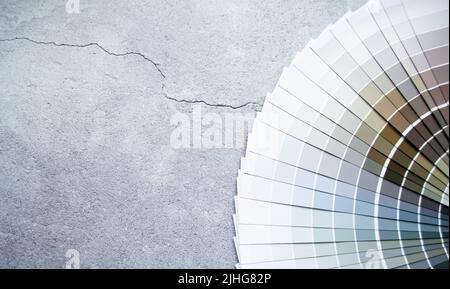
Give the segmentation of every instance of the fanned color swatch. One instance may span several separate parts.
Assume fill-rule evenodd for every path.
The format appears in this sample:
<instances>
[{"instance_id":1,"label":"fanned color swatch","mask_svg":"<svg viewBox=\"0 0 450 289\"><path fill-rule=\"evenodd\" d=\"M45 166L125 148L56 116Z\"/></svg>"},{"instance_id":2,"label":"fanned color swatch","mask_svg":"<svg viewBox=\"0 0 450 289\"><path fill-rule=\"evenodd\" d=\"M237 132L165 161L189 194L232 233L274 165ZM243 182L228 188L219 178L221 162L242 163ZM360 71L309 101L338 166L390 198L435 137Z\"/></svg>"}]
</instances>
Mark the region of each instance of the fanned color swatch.
<instances>
[{"instance_id":1,"label":"fanned color swatch","mask_svg":"<svg viewBox=\"0 0 450 289\"><path fill-rule=\"evenodd\" d=\"M387 0L370 2L355 12L349 12L338 22L328 27L316 40L310 41L283 73L273 92L269 94L249 136L247 149L238 176L238 190L234 220L236 229L235 243L239 260L238 268L448 268L449 160L449 21L448 0Z\"/></svg>"}]
</instances>

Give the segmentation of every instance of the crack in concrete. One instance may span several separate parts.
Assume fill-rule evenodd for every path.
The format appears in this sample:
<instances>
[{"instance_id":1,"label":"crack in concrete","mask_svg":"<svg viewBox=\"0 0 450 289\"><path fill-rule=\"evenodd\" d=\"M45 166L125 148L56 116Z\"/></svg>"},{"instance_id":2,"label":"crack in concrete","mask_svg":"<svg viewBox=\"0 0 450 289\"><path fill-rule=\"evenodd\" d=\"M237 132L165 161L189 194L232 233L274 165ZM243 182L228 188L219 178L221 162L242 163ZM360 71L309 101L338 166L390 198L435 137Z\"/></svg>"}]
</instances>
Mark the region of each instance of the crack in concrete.
<instances>
[{"instance_id":1,"label":"crack in concrete","mask_svg":"<svg viewBox=\"0 0 450 289\"><path fill-rule=\"evenodd\" d=\"M160 68L160 64L154 61L142 53L138 52L132 51L121 53L112 52L108 50L98 43L97 42L93 42L85 44L79 44L59 43L52 41L39 41L26 37L16 37L12 38L0 39L0 43L1 42L27 41L35 44L42 45L49 45L59 47L85 48L88 47L96 47L109 55L117 57L123 57L132 55L140 57L146 61L151 63L159 73L163 80L166 81L166 76ZM261 109L262 104L255 102L247 102L243 104L234 106L230 104L223 104L219 103L217 104L209 103L204 100L193 100L179 99L172 97L168 96L165 92L165 85L163 82L162 87L162 91L165 98L172 101L179 103L187 103L189 104L202 103L205 105L212 107L229 108L234 110L243 108L249 106L256 106ZM257 108L256 111L260 111Z\"/></svg>"},{"instance_id":2,"label":"crack in concrete","mask_svg":"<svg viewBox=\"0 0 450 289\"><path fill-rule=\"evenodd\" d=\"M112 52L108 50L101 45L95 42L84 44L77 44L59 43L52 41L39 41L26 37L15 37L13 38L0 39L0 42L11 42L21 40L30 42L35 44L42 45L50 45L58 47L70 47L77 48L96 47L109 55L118 57L122 57L126 56L133 55L140 57L145 60L151 63L157 70L163 79L167 78L160 68L160 64L152 60L143 54L139 52L129 51L131 52L118 53Z\"/></svg>"},{"instance_id":3,"label":"crack in concrete","mask_svg":"<svg viewBox=\"0 0 450 289\"><path fill-rule=\"evenodd\" d=\"M247 106L252 106L250 105L261 107L261 104L256 102L249 102L239 105L235 106L228 104L219 104L221 103L215 104L209 103L203 100L194 100L178 99L171 97L167 95L164 95L165 98L179 103L187 103L191 104L202 103L208 106L213 107L218 107L234 109L234 110L243 108Z\"/></svg>"}]
</instances>

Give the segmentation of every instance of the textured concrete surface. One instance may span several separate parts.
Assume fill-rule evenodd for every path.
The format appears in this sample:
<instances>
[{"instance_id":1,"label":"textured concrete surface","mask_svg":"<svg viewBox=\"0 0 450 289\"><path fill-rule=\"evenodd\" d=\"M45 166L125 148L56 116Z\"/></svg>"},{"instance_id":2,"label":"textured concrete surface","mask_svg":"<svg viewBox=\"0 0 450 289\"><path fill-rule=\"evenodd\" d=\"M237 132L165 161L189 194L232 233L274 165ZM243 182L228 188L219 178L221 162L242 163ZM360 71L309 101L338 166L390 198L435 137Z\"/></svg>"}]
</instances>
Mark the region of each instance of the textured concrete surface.
<instances>
[{"instance_id":1,"label":"textured concrete surface","mask_svg":"<svg viewBox=\"0 0 450 289\"><path fill-rule=\"evenodd\" d=\"M221 113L255 111L279 78L282 69L307 42L351 8L358 8L365 1L227 0L80 1L80 14L67 14L64 1L12 1L0 0L0 268L63 268L67 260L65 253L69 248L79 251L81 268L184 268L232 268L237 260L232 239L234 232L232 221L235 179L243 149L173 149L168 139L174 127L170 123L170 116L178 111L190 113L193 103L202 103L203 110Z\"/></svg>"}]
</instances>

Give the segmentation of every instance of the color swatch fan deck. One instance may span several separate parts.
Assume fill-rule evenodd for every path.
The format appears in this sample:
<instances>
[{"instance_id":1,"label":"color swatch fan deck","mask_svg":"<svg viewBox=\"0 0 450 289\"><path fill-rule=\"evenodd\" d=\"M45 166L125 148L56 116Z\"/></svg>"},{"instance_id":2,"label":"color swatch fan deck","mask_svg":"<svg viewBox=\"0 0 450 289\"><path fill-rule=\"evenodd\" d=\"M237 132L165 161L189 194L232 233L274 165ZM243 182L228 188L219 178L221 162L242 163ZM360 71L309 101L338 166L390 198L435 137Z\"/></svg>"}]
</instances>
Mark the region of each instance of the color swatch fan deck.
<instances>
[{"instance_id":1,"label":"color swatch fan deck","mask_svg":"<svg viewBox=\"0 0 450 289\"><path fill-rule=\"evenodd\" d=\"M314 40L310 41L283 72L274 90L266 97L263 108L258 114L248 138L247 148L238 174L234 221L236 230L235 243L239 260L238 268L448 268L449 156L449 0L387 0L370 2L354 12L349 12L337 22L329 26Z\"/></svg>"}]
</instances>

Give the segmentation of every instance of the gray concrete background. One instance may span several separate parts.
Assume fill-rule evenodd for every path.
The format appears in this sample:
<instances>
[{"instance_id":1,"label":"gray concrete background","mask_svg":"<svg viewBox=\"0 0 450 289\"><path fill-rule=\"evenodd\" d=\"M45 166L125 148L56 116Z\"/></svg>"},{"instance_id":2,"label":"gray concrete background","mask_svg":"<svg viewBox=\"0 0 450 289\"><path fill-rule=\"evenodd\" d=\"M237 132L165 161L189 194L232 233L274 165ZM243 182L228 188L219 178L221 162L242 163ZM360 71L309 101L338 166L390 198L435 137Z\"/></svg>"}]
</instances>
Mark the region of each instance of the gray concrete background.
<instances>
[{"instance_id":1,"label":"gray concrete background","mask_svg":"<svg viewBox=\"0 0 450 289\"><path fill-rule=\"evenodd\" d=\"M307 42L348 10L358 8L365 0L339 1L260 0L122 1L82 1L80 14L66 14L65 0L53 1L0 1L0 268L63 268L67 260L64 253L71 248L80 251L81 268L232 268L237 261L232 239L234 232L232 221L236 176L243 149L172 149L169 142L171 131L170 116L177 111L190 113L193 102L203 101L203 111L222 113L255 111L279 78L282 69Z\"/></svg>"}]
</instances>

